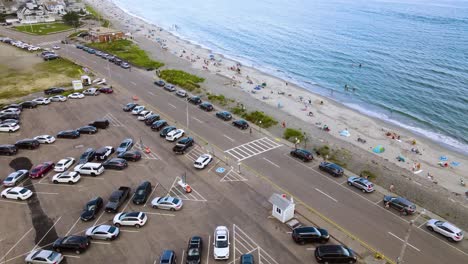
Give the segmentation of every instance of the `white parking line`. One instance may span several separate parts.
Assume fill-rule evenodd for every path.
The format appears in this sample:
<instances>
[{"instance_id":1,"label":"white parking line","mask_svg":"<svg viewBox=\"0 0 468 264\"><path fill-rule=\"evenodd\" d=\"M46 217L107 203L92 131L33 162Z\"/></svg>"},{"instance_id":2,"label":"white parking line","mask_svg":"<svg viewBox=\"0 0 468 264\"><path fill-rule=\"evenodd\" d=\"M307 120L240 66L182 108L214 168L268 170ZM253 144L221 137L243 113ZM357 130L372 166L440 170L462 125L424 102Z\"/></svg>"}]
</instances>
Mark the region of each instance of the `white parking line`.
<instances>
[{"instance_id":1,"label":"white parking line","mask_svg":"<svg viewBox=\"0 0 468 264\"><path fill-rule=\"evenodd\" d=\"M373 204L377 205L383 201L384 200L380 200L376 202Z\"/></svg>"},{"instance_id":2,"label":"white parking line","mask_svg":"<svg viewBox=\"0 0 468 264\"><path fill-rule=\"evenodd\" d=\"M73 258L81 258L79 256L69 255L63 255L64 257Z\"/></svg>"},{"instance_id":3,"label":"white parking line","mask_svg":"<svg viewBox=\"0 0 468 264\"><path fill-rule=\"evenodd\" d=\"M193 119L200 123L202 123L204 122L199 119L195 117L192 117L192 119Z\"/></svg>"},{"instance_id":4,"label":"white parking line","mask_svg":"<svg viewBox=\"0 0 468 264\"><path fill-rule=\"evenodd\" d=\"M60 193L56 193L42 192L35 192L35 194L46 194L57 195Z\"/></svg>"},{"instance_id":5,"label":"white parking line","mask_svg":"<svg viewBox=\"0 0 468 264\"><path fill-rule=\"evenodd\" d=\"M93 241L92 244L99 244L110 245L110 243L108 242L103 242Z\"/></svg>"},{"instance_id":6,"label":"white parking line","mask_svg":"<svg viewBox=\"0 0 468 264\"><path fill-rule=\"evenodd\" d=\"M279 168L281 167L268 159L264 157L263 158L264 160L268 162L274 166L278 168Z\"/></svg>"},{"instance_id":7,"label":"white parking line","mask_svg":"<svg viewBox=\"0 0 468 264\"><path fill-rule=\"evenodd\" d=\"M311 247L313 248L306 248L306 250L311 251L311 250L315 250L315 248Z\"/></svg>"},{"instance_id":8,"label":"white parking line","mask_svg":"<svg viewBox=\"0 0 468 264\"><path fill-rule=\"evenodd\" d=\"M145 208L147 204L150 199L149 198L151 198L153 193L159 185L159 183L157 183L154 187L149 196L149 197L145 203L144 206Z\"/></svg>"},{"instance_id":9,"label":"white parking line","mask_svg":"<svg viewBox=\"0 0 468 264\"><path fill-rule=\"evenodd\" d=\"M128 232L133 233L137 233L140 231L130 230L126 230L120 229L120 232Z\"/></svg>"},{"instance_id":10,"label":"white parking line","mask_svg":"<svg viewBox=\"0 0 468 264\"><path fill-rule=\"evenodd\" d=\"M207 254L206 263L207 264L209 263L210 253L211 244L210 241L211 236L209 234L208 246L208 250Z\"/></svg>"},{"instance_id":11,"label":"white parking line","mask_svg":"<svg viewBox=\"0 0 468 264\"><path fill-rule=\"evenodd\" d=\"M235 141L235 140L231 138L224 134L223 135L223 136L233 142Z\"/></svg>"},{"instance_id":12,"label":"white parking line","mask_svg":"<svg viewBox=\"0 0 468 264\"><path fill-rule=\"evenodd\" d=\"M33 228L30 228L16 243L12 246L0 260L1 260L5 259L8 254L22 241L20 240L23 240L29 232L33 230Z\"/></svg>"},{"instance_id":13,"label":"white parking line","mask_svg":"<svg viewBox=\"0 0 468 264\"><path fill-rule=\"evenodd\" d=\"M39 242L35 244L35 245L31 251L35 250L35 249L42 241L55 226L60 220L62 216L60 216L49 229L45 234L39 241Z\"/></svg>"},{"instance_id":14,"label":"white parking line","mask_svg":"<svg viewBox=\"0 0 468 264\"><path fill-rule=\"evenodd\" d=\"M424 222L420 225L417 227L420 228L428 222L426 221Z\"/></svg>"},{"instance_id":15,"label":"white parking line","mask_svg":"<svg viewBox=\"0 0 468 264\"><path fill-rule=\"evenodd\" d=\"M170 103L168 103L171 107L176 108L178 108L176 106Z\"/></svg>"},{"instance_id":16,"label":"white parking line","mask_svg":"<svg viewBox=\"0 0 468 264\"><path fill-rule=\"evenodd\" d=\"M135 86L137 85L135 82L131 81L129 82Z\"/></svg>"},{"instance_id":17,"label":"white parking line","mask_svg":"<svg viewBox=\"0 0 468 264\"><path fill-rule=\"evenodd\" d=\"M322 191L316 188L315 189L315 190L321 193L331 199L336 202L338 202L338 201L329 195Z\"/></svg>"},{"instance_id":18,"label":"white parking line","mask_svg":"<svg viewBox=\"0 0 468 264\"><path fill-rule=\"evenodd\" d=\"M98 221L99 221L100 218L104 215L105 211L104 210L101 214L96 220L93 225L94 226L96 226Z\"/></svg>"},{"instance_id":19,"label":"white parking line","mask_svg":"<svg viewBox=\"0 0 468 264\"><path fill-rule=\"evenodd\" d=\"M154 96L155 94L151 92L149 92L147 93Z\"/></svg>"},{"instance_id":20,"label":"white parking line","mask_svg":"<svg viewBox=\"0 0 468 264\"><path fill-rule=\"evenodd\" d=\"M403 242L405 241L394 234L390 232L387 233L389 234L396 238L402 242ZM420 250L414 246L409 243L406 244L408 245L419 252L420 252Z\"/></svg>"},{"instance_id":21,"label":"white parking line","mask_svg":"<svg viewBox=\"0 0 468 264\"><path fill-rule=\"evenodd\" d=\"M78 217L78 219L76 221L68 231L65 235L66 236L71 232L76 225L80 219L80 217Z\"/></svg>"},{"instance_id":22,"label":"white parking line","mask_svg":"<svg viewBox=\"0 0 468 264\"><path fill-rule=\"evenodd\" d=\"M181 260L181 264L184 264L184 262L185 250L183 250Z\"/></svg>"}]
</instances>

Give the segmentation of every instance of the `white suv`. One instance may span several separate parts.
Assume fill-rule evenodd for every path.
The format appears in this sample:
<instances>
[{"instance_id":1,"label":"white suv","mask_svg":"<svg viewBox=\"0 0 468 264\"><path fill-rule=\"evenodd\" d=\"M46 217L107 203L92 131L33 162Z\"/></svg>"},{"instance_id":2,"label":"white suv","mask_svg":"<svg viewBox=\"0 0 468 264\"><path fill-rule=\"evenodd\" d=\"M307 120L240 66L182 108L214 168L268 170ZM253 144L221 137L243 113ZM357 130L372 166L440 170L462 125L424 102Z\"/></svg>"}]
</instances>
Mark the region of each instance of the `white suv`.
<instances>
[{"instance_id":1,"label":"white suv","mask_svg":"<svg viewBox=\"0 0 468 264\"><path fill-rule=\"evenodd\" d=\"M430 231L433 231L441 234L451 241L456 242L463 240L463 231L457 227L450 223L442 221L435 219L429 219L431 220L427 221L426 226Z\"/></svg>"},{"instance_id":2,"label":"white suv","mask_svg":"<svg viewBox=\"0 0 468 264\"><path fill-rule=\"evenodd\" d=\"M113 220L114 225L118 227L123 226L136 226L134 227L139 228L142 226L146 224L147 220L148 219L146 214L142 212L124 212L116 214Z\"/></svg>"},{"instance_id":3,"label":"white suv","mask_svg":"<svg viewBox=\"0 0 468 264\"><path fill-rule=\"evenodd\" d=\"M184 130L180 129L176 129L169 132L166 136L166 140L173 142L174 141L180 138L184 135Z\"/></svg>"},{"instance_id":4,"label":"white suv","mask_svg":"<svg viewBox=\"0 0 468 264\"><path fill-rule=\"evenodd\" d=\"M67 157L67 158L62 159L58 161L54 168L54 171L59 172L63 172L67 170L67 169L71 167L71 166L75 161L75 159L71 157Z\"/></svg>"},{"instance_id":5,"label":"white suv","mask_svg":"<svg viewBox=\"0 0 468 264\"><path fill-rule=\"evenodd\" d=\"M139 105L141 106L137 106L132 110L132 114L134 115L137 115L144 110L145 110L145 106Z\"/></svg>"},{"instance_id":6,"label":"white suv","mask_svg":"<svg viewBox=\"0 0 468 264\"><path fill-rule=\"evenodd\" d=\"M213 251L213 255L215 260L228 260L229 258L229 250L230 252L229 245L230 245L229 238L229 231L227 227L225 226L217 226L214 232L214 240L213 244L214 248Z\"/></svg>"},{"instance_id":7,"label":"white suv","mask_svg":"<svg viewBox=\"0 0 468 264\"><path fill-rule=\"evenodd\" d=\"M102 174L104 170L104 167L99 163L93 163L89 162L84 164L77 164L79 165L75 166L74 171L75 171L81 174L95 176Z\"/></svg>"},{"instance_id":8,"label":"white suv","mask_svg":"<svg viewBox=\"0 0 468 264\"><path fill-rule=\"evenodd\" d=\"M138 115L137 120L144 121L146 118L147 117L153 114L153 112L148 110L145 110L141 112Z\"/></svg>"}]
</instances>

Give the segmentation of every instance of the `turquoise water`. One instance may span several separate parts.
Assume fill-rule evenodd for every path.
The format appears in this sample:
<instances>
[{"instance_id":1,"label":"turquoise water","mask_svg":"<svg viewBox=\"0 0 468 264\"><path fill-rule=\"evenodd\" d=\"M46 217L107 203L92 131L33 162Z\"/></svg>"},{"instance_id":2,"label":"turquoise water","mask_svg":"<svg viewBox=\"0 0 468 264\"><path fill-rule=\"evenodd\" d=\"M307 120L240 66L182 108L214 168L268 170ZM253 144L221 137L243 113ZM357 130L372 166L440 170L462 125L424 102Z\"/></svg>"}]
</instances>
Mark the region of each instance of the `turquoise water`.
<instances>
[{"instance_id":1,"label":"turquoise water","mask_svg":"<svg viewBox=\"0 0 468 264\"><path fill-rule=\"evenodd\" d=\"M242 0L113 0L123 9L167 29L177 25L177 35L241 61L244 65L253 66L267 72L296 83L314 92L330 97L364 113L399 125L468 154L468 2L459 0L449 1L391 1L267 0L246 1ZM345 84L352 88L345 92Z\"/></svg>"}]
</instances>

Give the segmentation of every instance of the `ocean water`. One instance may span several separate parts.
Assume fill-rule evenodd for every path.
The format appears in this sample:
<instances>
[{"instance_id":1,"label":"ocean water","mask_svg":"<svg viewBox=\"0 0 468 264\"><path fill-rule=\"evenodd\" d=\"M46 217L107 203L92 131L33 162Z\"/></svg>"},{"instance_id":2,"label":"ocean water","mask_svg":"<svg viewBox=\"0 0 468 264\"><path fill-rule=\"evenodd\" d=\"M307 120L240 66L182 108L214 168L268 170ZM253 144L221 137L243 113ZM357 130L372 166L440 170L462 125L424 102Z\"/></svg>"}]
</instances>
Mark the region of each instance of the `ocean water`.
<instances>
[{"instance_id":1,"label":"ocean water","mask_svg":"<svg viewBox=\"0 0 468 264\"><path fill-rule=\"evenodd\" d=\"M264 71L300 85L312 91L329 97L361 112L399 125L441 143L468 154L468 0L401 0L397 1L353 0L235 0L113 0L124 10L171 31L179 36L240 61L245 65L256 67ZM347 92L344 88L345 84L350 88Z\"/></svg>"}]
</instances>

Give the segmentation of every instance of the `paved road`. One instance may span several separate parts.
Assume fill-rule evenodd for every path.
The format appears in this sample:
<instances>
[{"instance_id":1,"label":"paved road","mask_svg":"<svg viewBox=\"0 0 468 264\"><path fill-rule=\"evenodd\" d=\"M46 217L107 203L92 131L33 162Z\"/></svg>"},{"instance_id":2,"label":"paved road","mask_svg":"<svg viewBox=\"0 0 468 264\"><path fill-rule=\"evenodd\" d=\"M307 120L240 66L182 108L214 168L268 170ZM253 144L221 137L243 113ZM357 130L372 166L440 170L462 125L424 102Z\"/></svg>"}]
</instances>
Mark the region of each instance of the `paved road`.
<instances>
[{"instance_id":1,"label":"paved road","mask_svg":"<svg viewBox=\"0 0 468 264\"><path fill-rule=\"evenodd\" d=\"M182 126L187 126L190 131L207 140L217 156L227 156L232 164L236 164L235 159L241 159L245 157L241 162L262 175L269 181L279 186L293 195L299 200L318 211L355 235L363 241L392 259L397 259L408 226L409 220L418 216L402 217L383 208L380 197L374 194L365 195L353 189L349 189L344 183L345 178L335 179L321 173L317 169L317 163L305 164L292 159L288 155L290 148L286 146L279 146L269 149L254 143L248 144L236 149L232 149L266 136L256 132L252 135L245 131L241 131L233 128L228 123L218 120L213 113L208 113L198 110L193 106L153 85L151 76L146 72L124 70L97 57L76 49L71 46L62 46L61 55L69 57L78 62L89 67L114 83L126 88L146 102L155 107L158 111L168 115ZM422 227L416 226L412 231L405 257L406 263L466 263L468 259L468 248L466 241L458 244L449 243L445 240L428 232ZM230 155L237 149L237 156ZM189 112L189 121L187 125L187 112Z\"/></svg>"}]
</instances>

